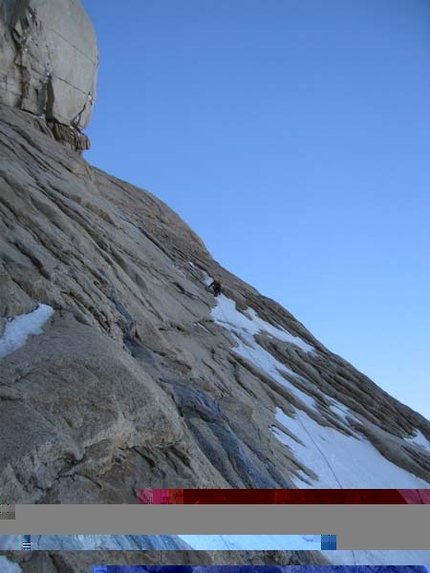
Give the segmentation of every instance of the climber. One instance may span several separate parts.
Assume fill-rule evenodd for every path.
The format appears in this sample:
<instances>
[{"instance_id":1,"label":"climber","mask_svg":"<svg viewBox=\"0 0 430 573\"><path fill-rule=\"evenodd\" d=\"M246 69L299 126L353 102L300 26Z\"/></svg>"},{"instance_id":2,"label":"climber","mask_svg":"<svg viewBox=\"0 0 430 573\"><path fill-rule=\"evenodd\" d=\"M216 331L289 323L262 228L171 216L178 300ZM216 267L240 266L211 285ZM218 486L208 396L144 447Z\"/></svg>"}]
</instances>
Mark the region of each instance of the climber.
<instances>
[{"instance_id":1,"label":"climber","mask_svg":"<svg viewBox=\"0 0 430 573\"><path fill-rule=\"evenodd\" d=\"M213 288L214 296L216 297L220 295L221 293L221 284L218 280L214 279L212 283L208 286L211 288Z\"/></svg>"}]
</instances>

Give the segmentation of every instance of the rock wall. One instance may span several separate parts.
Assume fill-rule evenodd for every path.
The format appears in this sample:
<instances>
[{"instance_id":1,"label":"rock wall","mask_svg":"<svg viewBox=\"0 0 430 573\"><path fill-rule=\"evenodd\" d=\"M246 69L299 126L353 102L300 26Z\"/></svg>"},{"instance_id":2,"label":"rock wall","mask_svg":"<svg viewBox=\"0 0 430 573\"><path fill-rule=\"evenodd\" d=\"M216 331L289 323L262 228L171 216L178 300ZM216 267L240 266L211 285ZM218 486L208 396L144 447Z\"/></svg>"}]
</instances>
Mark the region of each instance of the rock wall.
<instances>
[{"instance_id":1,"label":"rock wall","mask_svg":"<svg viewBox=\"0 0 430 573\"><path fill-rule=\"evenodd\" d=\"M104 564L125 566L140 565L145 565L153 567L157 565L197 566L232 565L286 565L290 566L299 565L305 565L309 567L327 565L327 560L315 551L221 551L167 550L155 551L151 550L137 551L130 550L122 551L118 550L106 551L52 551L39 550L35 551L8 551L2 552L8 560L19 564L23 573L88 573L95 564ZM189 567L189 573L205 573L204 569L196 570ZM407 573L427 573L417 567ZM271 573L284 573L280 570ZM164 573L161 567L159 573ZM316 570L310 573L317 573Z\"/></svg>"},{"instance_id":2,"label":"rock wall","mask_svg":"<svg viewBox=\"0 0 430 573\"><path fill-rule=\"evenodd\" d=\"M83 159L60 145L29 122L30 114L0 104L0 330L11 318L34 312L39 302L55 309L40 335L30 337L26 343L0 361L0 493L10 503L135 503L138 488L292 488L297 475L314 479L310 470L273 436L276 407L294 417L294 407L300 407L319 424L349 434L357 430L386 458L430 484L430 454L404 439L418 429L430 440L430 422L389 396L342 359L331 353L284 308L263 296L215 262L195 233L166 205L153 196L88 165ZM268 373L232 351L236 340L210 316L216 300L206 288L200 268L221 279L224 294L234 300L238 309L249 307L265 320L299 337L319 351L311 355L285 342L260 334L256 336L262 348L293 371L289 381L319 403L315 410L300 404L293 391L276 382ZM328 399L336 399L354 415L356 430L329 409Z\"/></svg>"},{"instance_id":3,"label":"rock wall","mask_svg":"<svg viewBox=\"0 0 430 573\"><path fill-rule=\"evenodd\" d=\"M56 139L65 142L72 148L80 150L89 148L89 141L80 132L88 124L95 99L98 61L98 52L94 30L86 13L78 0L0 0L0 102L12 107L16 107L46 119Z\"/></svg>"}]
</instances>

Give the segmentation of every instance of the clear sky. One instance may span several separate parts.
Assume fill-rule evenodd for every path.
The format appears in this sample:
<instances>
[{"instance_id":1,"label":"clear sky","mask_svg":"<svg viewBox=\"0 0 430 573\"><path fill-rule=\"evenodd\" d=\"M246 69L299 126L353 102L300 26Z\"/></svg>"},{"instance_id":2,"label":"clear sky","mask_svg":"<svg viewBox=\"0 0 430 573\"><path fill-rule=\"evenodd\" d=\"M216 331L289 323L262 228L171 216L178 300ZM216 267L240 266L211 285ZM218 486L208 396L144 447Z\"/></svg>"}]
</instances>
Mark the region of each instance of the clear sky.
<instances>
[{"instance_id":1,"label":"clear sky","mask_svg":"<svg viewBox=\"0 0 430 573\"><path fill-rule=\"evenodd\" d=\"M430 418L430 5L428 0L137 0L81 0L95 26L100 52L97 102L87 131L93 147L85 156L90 163L151 192L168 204L201 236L212 255L223 266L287 308L328 348L343 357L392 395Z\"/></svg>"}]
</instances>

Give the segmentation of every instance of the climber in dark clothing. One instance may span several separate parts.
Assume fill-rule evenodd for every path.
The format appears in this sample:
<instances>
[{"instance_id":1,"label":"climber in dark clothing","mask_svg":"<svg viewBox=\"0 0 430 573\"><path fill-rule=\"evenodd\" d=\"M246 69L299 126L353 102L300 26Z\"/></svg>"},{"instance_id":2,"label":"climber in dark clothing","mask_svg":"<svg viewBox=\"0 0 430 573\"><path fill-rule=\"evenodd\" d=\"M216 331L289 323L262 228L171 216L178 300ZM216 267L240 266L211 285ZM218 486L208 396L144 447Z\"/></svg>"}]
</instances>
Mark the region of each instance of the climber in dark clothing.
<instances>
[{"instance_id":1,"label":"climber in dark clothing","mask_svg":"<svg viewBox=\"0 0 430 573\"><path fill-rule=\"evenodd\" d=\"M211 288L213 288L214 296L216 297L220 295L221 293L221 283L217 280L216 279L208 286Z\"/></svg>"}]
</instances>

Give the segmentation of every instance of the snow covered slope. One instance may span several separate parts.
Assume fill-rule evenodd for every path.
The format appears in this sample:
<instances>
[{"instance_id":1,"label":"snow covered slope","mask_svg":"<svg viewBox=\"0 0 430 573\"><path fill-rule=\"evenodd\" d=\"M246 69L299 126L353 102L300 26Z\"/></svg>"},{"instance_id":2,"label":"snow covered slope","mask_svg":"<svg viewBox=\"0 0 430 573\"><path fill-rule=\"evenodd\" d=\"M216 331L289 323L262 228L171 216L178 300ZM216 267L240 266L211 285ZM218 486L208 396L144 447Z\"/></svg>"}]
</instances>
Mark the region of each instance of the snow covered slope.
<instances>
[{"instance_id":1,"label":"snow covered slope","mask_svg":"<svg viewBox=\"0 0 430 573\"><path fill-rule=\"evenodd\" d=\"M211 312L216 323L228 330L236 343L232 350L295 395L299 403L288 416L281 408L277 408L275 417L279 424L272 428L273 434L287 449L289 454L304 468L294 480L297 487L302 488L409 488L414 489L430 487L430 481L421 479L412 473L399 467L382 455L363 434L354 429L350 421L360 424L362 418L348 409L347 405L335 399L325 397L319 388L305 377L296 373L279 361L258 342L256 335L264 335L272 341L286 342L299 348L308 353L317 353L314 347L280 327L275 327L262 319L252 308L239 312L233 300L221 294ZM331 417L337 418L336 428L317 421L312 414L320 415L318 397L327 403ZM416 435L406 440L410 443L417 445L430 454L430 442L416 429Z\"/></svg>"}]
</instances>

